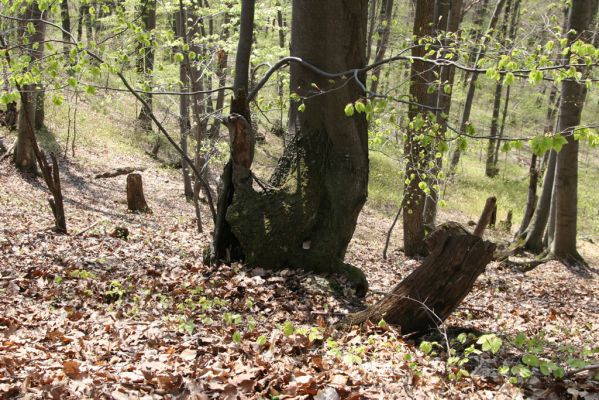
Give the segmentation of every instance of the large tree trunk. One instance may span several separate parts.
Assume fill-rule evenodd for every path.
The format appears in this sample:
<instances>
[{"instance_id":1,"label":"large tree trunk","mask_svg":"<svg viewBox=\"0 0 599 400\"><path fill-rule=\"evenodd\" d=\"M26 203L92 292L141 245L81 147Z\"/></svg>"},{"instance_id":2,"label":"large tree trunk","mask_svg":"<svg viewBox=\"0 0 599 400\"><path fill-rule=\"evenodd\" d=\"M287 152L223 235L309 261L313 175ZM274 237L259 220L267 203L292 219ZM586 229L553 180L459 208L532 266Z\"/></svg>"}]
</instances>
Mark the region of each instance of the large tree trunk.
<instances>
[{"instance_id":1,"label":"large tree trunk","mask_svg":"<svg viewBox=\"0 0 599 400\"><path fill-rule=\"evenodd\" d=\"M305 111L297 115L298 131L285 152L291 156L287 163L282 160L275 174L281 184L279 188L262 192L253 189L247 168L235 161L235 144L233 140L233 157L225 173L233 174L234 193L226 212L226 220L248 263L273 268L288 266L321 272L343 272L355 283L359 292L364 293L367 284L363 273L357 269L343 264L344 255L355 228L358 215L367 197L368 165L367 125L365 115L356 113L352 118L344 115L343 108L361 97L360 85L340 79L333 82L297 64L291 64L291 90L305 97ZM318 0L294 0L293 5L291 44L291 55L301 58L326 71L339 71L363 67L365 63L367 0L333 0L325 2ZM246 67L238 65L235 87L242 87L247 80ZM325 95L308 97L312 91L312 82L322 89L339 88ZM217 243L215 233L215 253L221 258L232 243ZM359 76L363 83L365 76Z\"/></svg>"},{"instance_id":2,"label":"large tree trunk","mask_svg":"<svg viewBox=\"0 0 599 400\"><path fill-rule=\"evenodd\" d=\"M34 84L27 84L22 87L20 91L21 103L21 109L18 120L18 132L17 141L15 145L14 160L16 165L21 171L28 172L36 172L36 161L34 149L35 129L37 125L36 112L38 108L37 102L40 97L39 94L41 90L39 86ZM24 18L27 20L36 20L33 24L35 31L30 34L27 26L28 22L19 22L19 37L31 59L29 69L36 63L40 63L42 58L43 44L45 33L45 24L39 21L42 17L43 13L39 10L37 2L34 1L26 7ZM42 119L41 121L43 125L43 103L41 106Z\"/></svg>"},{"instance_id":3,"label":"large tree trunk","mask_svg":"<svg viewBox=\"0 0 599 400\"><path fill-rule=\"evenodd\" d=\"M33 144L35 132L33 128L33 124L35 113L35 94L33 90L34 85L25 85L21 94L21 106L18 115L18 131L17 140L15 145L13 158L17 168L23 172L36 172L36 159Z\"/></svg>"},{"instance_id":4,"label":"large tree trunk","mask_svg":"<svg viewBox=\"0 0 599 400\"><path fill-rule=\"evenodd\" d=\"M492 259L495 248L494 244L470 233L457 223L448 222L435 229L425 240L430 253L419 267L393 289L382 300L363 311L349 316L346 323L351 324L359 324L368 320L376 322L383 320L392 325L400 325L402 334L417 332L422 333L439 326L459 305L471 290L475 281Z\"/></svg>"},{"instance_id":5,"label":"large tree trunk","mask_svg":"<svg viewBox=\"0 0 599 400\"><path fill-rule=\"evenodd\" d=\"M570 79L564 79L562 84L558 131L566 138L567 142L557 156L554 193L555 199L555 235L552 245L551 250L554 255L564 260L581 259L576 249L577 217L578 146L578 141L573 138L573 129L580 124L586 93L585 83ZM572 44L577 40L582 40L590 43L594 33L588 30L597 11L598 0L577 0L572 2L568 20L568 44ZM571 53L569 53L568 61L572 59ZM586 72L579 67L579 71Z\"/></svg>"}]
</instances>

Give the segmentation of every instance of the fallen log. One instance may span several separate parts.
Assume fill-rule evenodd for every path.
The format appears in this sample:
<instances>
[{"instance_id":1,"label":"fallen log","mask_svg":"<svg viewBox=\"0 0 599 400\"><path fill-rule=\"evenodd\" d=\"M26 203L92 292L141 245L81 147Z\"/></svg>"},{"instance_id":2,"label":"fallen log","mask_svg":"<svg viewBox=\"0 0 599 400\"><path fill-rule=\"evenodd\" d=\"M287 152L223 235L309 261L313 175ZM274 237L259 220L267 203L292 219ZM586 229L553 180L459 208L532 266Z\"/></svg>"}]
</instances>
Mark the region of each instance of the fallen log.
<instances>
[{"instance_id":1,"label":"fallen log","mask_svg":"<svg viewBox=\"0 0 599 400\"><path fill-rule=\"evenodd\" d=\"M424 241L430 253L420 266L377 303L360 312L348 315L341 325L354 325L363 323L369 320L375 322L382 320L390 324L401 326L402 334L423 333L439 326L458 306L472 289L475 281L492 259L496 245L481 238L496 203L495 198L489 198L473 235L456 222L448 222L437 227Z\"/></svg>"},{"instance_id":2,"label":"fallen log","mask_svg":"<svg viewBox=\"0 0 599 400\"><path fill-rule=\"evenodd\" d=\"M103 173L95 175L95 179L109 178L130 174L136 171L144 171L147 169L145 168L144 168L122 167L124 168L117 168L116 170Z\"/></svg>"}]
</instances>

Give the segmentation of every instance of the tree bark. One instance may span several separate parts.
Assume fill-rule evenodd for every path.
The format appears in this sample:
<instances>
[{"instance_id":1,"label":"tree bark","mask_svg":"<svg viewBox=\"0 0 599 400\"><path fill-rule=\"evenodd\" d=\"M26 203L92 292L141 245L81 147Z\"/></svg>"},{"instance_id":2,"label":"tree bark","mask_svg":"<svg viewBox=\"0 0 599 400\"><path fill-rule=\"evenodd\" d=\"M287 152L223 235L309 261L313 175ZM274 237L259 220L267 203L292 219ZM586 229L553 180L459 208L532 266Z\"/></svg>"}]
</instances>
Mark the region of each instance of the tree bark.
<instances>
[{"instance_id":1,"label":"tree bark","mask_svg":"<svg viewBox=\"0 0 599 400\"><path fill-rule=\"evenodd\" d=\"M530 223L526 231L521 234L525 236L523 247L532 252L538 254L543 251L543 235L548 221L551 202L554 182L557 153L553 150L551 150L548 161L543 183L542 192Z\"/></svg>"},{"instance_id":2,"label":"tree bark","mask_svg":"<svg viewBox=\"0 0 599 400\"><path fill-rule=\"evenodd\" d=\"M156 27L156 0L146 0L143 6L141 18L144 32L150 35L149 41L149 45L140 44L137 50L142 52L137 61L137 68L141 78L148 87L152 88L154 61L154 31ZM141 94L148 106L148 107L143 106L138 116L139 125L143 131L151 131L152 127L152 121L150 115L152 111L152 94L148 93Z\"/></svg>"},{"instance_id":3,"label":"tree bark","mask_svg":"<svg viewBox=\"0 0 599 400\"><path fill-rule=\"evenodd\" d=\"M379 62L384 59L388 45L391 28L391 23L393 16L393 10L394 0L382 0L379 21L379 38L377 42L375 57L374 62ZM381 69L383 67L379 67L374 70L371 83L370 91L374 93L377 92Z\"/></svg>"},{"instance_id":4,"label":"tree bark","mask_svg":"<svg viewBox=\"0 0 599 400\"><path fill-rule=\"evenodd\" d=\"M35 172L37 168L34 148L37 104L39 89L38 85L34 84L28 84L21 87L20 91L21 103L21 108L18 119L18 133L14 151L14 162L18 169L24 172ZM35 64L41 62L44 36L45 34L45 24L39 22L43 13L39 10L37 2L34 1L26 7L24 19L29 20L39 20L33 23L35 30L33 33L28 33L27 22L20 22L18 32L20 40L24 43L25 50L31 58L29 69Z\"/></svg>"},{"instance_id":5,"label":"tree bark","mask_svg":"<svg viewBox=\"0 0 599 400\"><path fill-rule=\"evenodd\" d=\"M132 173L127 176L127 183L126 187L127 197L128 210L134 212L140 212L144 213L150 211L144 196L142 178L141 174L136 173Z\"/></svg>"},{"instance_id":6,"label":"tree bark","mask_svg":"<svg viewBox=\"0 0 599 400\"><path fill-rule=\"evenodd\" d=\"M415 332L424 333L439 326L459 305L471 290L475 281L492 259L496 245L468 232L456 222L448 222L438 227L427 237L426 242L430 252L421 265L379 302L363 311L350 315L344 323L351 325L360 324L368 320L375 322L382 320L390 324L399 325L403 335Z\"/></svg>"},{"instance_id":7,"label":"tree bark","mask_svg":"<svg viewBox=\"0 0 599 400\"><path fill-rule=\"evenodd\" d=\"M537 191L539 172L537 165L537 155L533 154L531 158L529 170L529 182L527 200L524 213L523 218L517 233L516 232L516 236L519 236L526 230L532 219L535 208L538 200Z\"/></svg>"},{"instance_id":8,"label":"tree bark","mask_svg":"<svg viewBox=\"0 0 599 400\"><path fill-rule=\"evenodd\" d=\"M439 125L432 151L436 154L438 145L445 140L448 127L448 122L452 101L452 97L455 74L455 66L443 66L440 70L440 84L436 92L436 105L437 109L435 113L436 120ZM458 32L461 21L463 0L438 0L435 15L435 19L437 22L437 35L445 31L449 33L453 33ZM432 229L435 225L439 195L439 190L435 187L439 185L439 173L442 169L443 157L434 156L434 166L429 173L428 186L430 190L430 194L426 197L424 211L424 225ZM451 39L444 39L443 44L447 47L451 46ZM450 87L449 93L445 89L446 85Z\"/></svg>"},{"instance_id":9,"label":"tree bark","mask_svg":"<svg viewBox=\"0 0 599 400\"><path fill-rule=\"evenodd\" d=\"M567 142L557 156L554 193L555 199L555 236L552 244L551 251L556 257L566 260L581 259L576 249L577 217L578 149L579 145L573 136L573 129L580 124L582 111L586 95L586 88L584 83L571 79L562 80L558 131L566 138ZM593 32L588 30L596 14L599 1L595 0L577 0L572 2L568 19L568 42L570 46L577 40L581 40L591 44ZM586 73L585 69L578 67L580 72ZM573 59L570 52L567 61Z\"/></svg>"},{"instance_id":10,"label":"tree bark","mask_svg":"<svg viewBox=\"0 0 599 400\"><path fill-rule=\"evenodd\" d=\"M188 138L191 128L189 109L190 104L188 95L181 95L179 98L179 114L180 142L181 148L186 155L188 154ZM183 0L179 0L179 8L175 16L175 31L176 37L181 38L185 37L186 22L187 14L182 1ZM184 159L181 160L182 168L182 174L184 186L184 194L187 200L192 200L194 195L190 173L190 168ZM179 74L181 91L186 92L190 90L189 73L189 62L181 62L179 68Z\"/></svg>"},{"instance_id":11,"label":"tree bark","mask_svg":"<svg viewBox=\"0 0 599 400\"><path fill-rule=\"evenodd\" d=\"M427 250L424 243L425 234L424 217L425 193L421 187L422 177L430 156L430 147L419 138L424 131L426 123L420 129L408 129L407 139L404 143L404 153L406 157L406 169L405 175L406 183L404 191L406 201L403 224L404 252L406 256L411 257L418 255L425 255ZM408 117L411 122L419 118L427 120L427 111L420 106L436 106L435 97L427 90L435 79L433 70L427 62L415 60L411 65L410 99L417 104L409 106ZM433 26L434 0L423 0L417 2L414 21L413 34L417 42L420 38L429 37L433 34ZM424 45L413 47L412 52L413 57L423 57L427 52Z\"/></svg>"},{"instance_id":12,"label":"tree bark","mask_svg":"<svg viewBox=\"0 0 599 400\"><path fill-rule=\"evenodd\" d=\"M273 268L289 266L320 272L343 273L355 284L358 293L365 293L367 283L364 274L356 268L343 264L344 255L355 228L358 215L366 199L368 175L368 146L366 117L361 113L348 118L343 112L345 105L360 99L361 92L359 85L340 79L333 82L297 64L291 64L291 90L304 97L305 111L297 114L298 131L285 153L293 155L287 165L283 159L274 174L279 176L280 187L259 192L252 188L248 170L232 159L225 170L222 181L226 182L227 174L232 175L234 190L230 205L224 211L233 236L238 240L247 264ZM344 1L294 0L292 10L291 54L328 71L341 71L366 65L365 52L366 42L367 0ZM246 64L238 61L236 70L244 75L235 79L237 89L245 88ZM324 89L338 88L323 96L309 96L312 92L311 82ZM230 244L218 243L215 231L215 253L220 256ZM245 111L235 101L231 111ZM223 212L219 202L219 215ZM250 49L244 48L248 57Z\"/></svg>"},{"instance_id":13,"label":"tree bark","mask_svg":"<svg viewBox=\"0 0 599 400\"><path fill-rule=\"evenodd\" d=\"M70 52L70 47L69 43L71 43L71 36L69 35L71 32L71 26L68 0L61 0L60 6L61 14L61 22L63 31L62 34L62 39L64 43L63 46L64 57L68 60Z\"/></svg>"}]
</instances>

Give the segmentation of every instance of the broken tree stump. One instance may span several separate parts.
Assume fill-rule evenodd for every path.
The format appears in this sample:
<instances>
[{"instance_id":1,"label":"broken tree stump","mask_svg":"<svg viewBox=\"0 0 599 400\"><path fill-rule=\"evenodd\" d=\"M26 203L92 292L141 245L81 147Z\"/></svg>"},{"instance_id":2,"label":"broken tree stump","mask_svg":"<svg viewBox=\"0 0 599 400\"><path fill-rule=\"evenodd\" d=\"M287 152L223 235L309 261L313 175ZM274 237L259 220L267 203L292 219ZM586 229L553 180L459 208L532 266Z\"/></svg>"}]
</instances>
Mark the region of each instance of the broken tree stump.
<instances>
[{"instance_id":1,"label":"broken tree stump","mask_svg":"<svg viewBox=\"0 0 599 400\"><path fill-rule=\"evenodd\" d=\"M391 324L401 326L402 333L425 332L440 325L455 310L472 288L475 281L492 259L495 248L494 244L470 233L456 222L449 222L437 227L424 241L430 253L421 265L381 300L363 311L350 315L344 323L349 325L360 324L369 320L377 322L382 319Z\"/></svg>"},{"instance_id":2,"label":"broken tree stump","mask_svg":"<svg viewBox=\"0 0 599 400\"><path fill-rule=\"evenodd\" d=\"M127 186L126 184L128 210L134 212L150 212L150 209L147 204L145 198L143 191L143 187L142 178L141 174L137 173L132 173L127 176Z\"/></svg>"}]
</instances>

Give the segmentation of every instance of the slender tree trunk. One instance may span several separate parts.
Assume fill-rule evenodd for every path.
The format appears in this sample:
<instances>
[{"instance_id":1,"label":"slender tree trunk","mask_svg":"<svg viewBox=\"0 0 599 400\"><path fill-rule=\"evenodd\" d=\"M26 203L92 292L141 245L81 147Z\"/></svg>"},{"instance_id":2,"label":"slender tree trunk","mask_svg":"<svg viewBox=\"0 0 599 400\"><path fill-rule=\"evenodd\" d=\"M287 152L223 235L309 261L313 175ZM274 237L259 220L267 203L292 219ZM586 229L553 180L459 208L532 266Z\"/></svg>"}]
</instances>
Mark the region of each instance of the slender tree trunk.
<instances>
[{"instance_id":1,"label":"slender tree trunk","mask_svg":"<svg viewBox=\"0 0 599 400\"><path fill-rule=\"evenodd\" d=\"M468 81L468 89L464 105L459 132L465 132L467 127L470 122L470 116L473 104L476 85L478 77L478 73L472 73ZM486 37L494 30L506 0L497 0L495 8L488 26L485 32L481 39L481 44L475 56L473 65L477 65L479 60L485 55L486 41ZM459 162L461 151L459 147L453 153L450 166L450 172L454 173Z\"/></svg>"},{"instance_id":2,"label":"slender tree trunk","mask_svg":"<svg viewBox=\"0 0 599 400\"><path fill-rule=\"evenodd\" d=\"M186 155L188 154L188 138L191 127L189 112L189 106L190 104L188 95L181 95L179 98L179 110L180 142L181 148ZM179 9L175 15L175 32L177 37L184 38L185 34L187 13L181 0L179 2ZM186 196L187 200L193 200L193 191L190 173L190 168L184 159L181 159L185 198ZM181 84L181 91L186 92L190 90L189 79L189 62L181 62L179 68L179 73Z\"/></svg>"},{"instance_id":3,"label":"slender tree trunk","mask_svg":"<svg viewBox=\"0 0 599 400\"><path fill-rule=\"evenodd\" d=\"M138 49L141 53L137 61L137 69L141 79L151 91L153 79L154 55L154 31L156 27L156 0L147 0L143 5L141 12L141 17L144 32L150 34L150 44L146 45L140 44ZM140 126L143 131L151 131L152 127L152 123L150 115L152 111L152 95L148 93L143 93L142 97L148 105L148 107L142 107L138 116L138 121Z\"/></svg>"},{"instance_id":4,"label":"slender tree trunk","mask_svg":"<svg viewBox=\"0 0 599 400\"><path fill-rule=\"evenodd\" d=\"M530 251L537 254L543 252L543 236L548 221L554 182L557 153L551 149L543 182L542 192L530 223L527 229L523 234L525 237L523 247Z\"/></svg>"},{"instance_id":5,"label":"slender tree trunk","mask_svg":"<svg viewBox=\"0 0 599 400\"><path fill-rule=\"evenodd\" d=\"M585 84L572 79L564 79L562 83L558 131L566 138L567 142L557 156L554 193L555 199L555 236L550 250L555 256L565 260L580 259L576 246L577 222L578 142L573 136L573 129L580 124L582 111L586 94ZM590 43L592 39L592 31L588 31L592 21L596 14L599 1L595 0L577 0L572 2L568 19L568 44L573 44L577 39ZM585 73L586 71L579 67L579 71ZM569 52L568 61L572 58Z\"/></svg>"},{"instance_id":6,"label":"slender tree trunk","mask_svg":"<svg viewBox=\"0 0 599 400\"><path fill-rule=\"evenodd\" d=\"M63 31L62 34L62 40L67 43L63 44L63 50L65 58L69 59L70 46L68 43L71 43L71 38L69 34L71 31L71 26L68 0L61 0L60 6L61 12L61 22Z\"/></svg>"},{"instance_id":7,"label":"slender tree trunk","mask_svg":"<svg viewBox=\"0 0 599 400\"><path fill-rule=\"evenodd\" d=\"M446 140L446 134L448 126L448 122L452 101L452 97L455 74L455 67L451 66L443 66L440 71L440 79L441 83L438 88L436 94L437 98L436 103L437 110L435 112L436 120L440 127L434 144L433 153L437 153L437 146L442 142ZM458 32L461 21L462 0L438 0L435 15L435 21L437 21L437 29L438 33L444 31L452 33ZM424 212L424 225L430 229L434 227L437 213L437 206L439 198L439 181L438 176L442 168L443 157L434 157L434 166L430 172L428 182L430 193L426 198ZM450 41L446 39L442 41L445 46L450 47ZM450 90L446 91L447 86Z\"/></svg>"},{"instance_id":8,"label":"slender tree trunk","mask_svg":"<svg viewBox=\"0 0 599 400\"><path fill-rule=\"evenodd\" d=\"M368 32L367 41L366 55L367 63L370 63L371 56L372 50L372 44L373 40L376 21L377 0L369 0Z\"/></svg>"},{"instance_id":9,"label":"slender tree trunk","mask_svg":"<svg viewBox=\"0 0 599 400\"><path fill-rule=\"evenodd\" d=\"M429 160L430 149L417 138L422 134L425 124L419 129L409 128L407 138L404 143L404 153L406 157L406 185L404 190L406 201L403 223L404 253L409 257L426 254L426 248L424 242L425 235L424 218L425 193L421 187L422 175ZM434 96L427 91L435 79L432 69L428 63L416 59L411 66L410 98L419 105L410 105L408 112L408 117L412 123L418 119L427 119L426 109L423 110L421 106L437 106ZM413 34L416 39L433 35L434 0L423 0L417 2L414 21ZM423 57L427 52L424 45L412 48L412 56L417 57Z\"/></svg>"},{"instance_id":10,"label":"slender tree trunk","mask_svg":"<svg viewBox=\"0 0 599 400\"><path fill-rule=\"evenodd\" d=\"M222 47L217 50L217 68L218 84L221 88L225 86L227 77L228 55L226 49ZM219 114L224 107L225 91L221 90L217 94L215 109ZM220 130L220 121L216 120L211 127L209 136L212 140L218 138ZM221 41L226 42L229 35L228 29L224 29L221 35ZM223 19L223 24L228 24L230 19L229 13L225 11Z\"/></svg>"},{"instance_id":11,"label":"slender tree trunk","mask_svg":"<svg viewBox=\"0 0 599 400\"><path fill-rule=\"evenodd\" d=\"M529 182L527 200L524 213L523 215L523 219L516 235L519 236L526 230L532 218L536 205L538 199L537 195L537 191L538 181L539 172L537 168L537 155L533 154L531 158L529 170Z\"/></svg>"},{"instance_id":12,"label":"slender tree trunk","mask_svg":"<svg viewBox=\"0 0 599 400\"><path fill-rule=\"evenodd\" d=\"M485 173L486 177L495 177L498 172L497 166L495 162L495 150L498 136L499 114L500 114L501 98L503 85L501 81L498 81L495 86L495 90L491 126L489 133L489 137L487 151Z\"/></svg>"},{"instance_id":13,"label":"slender tree trunk","mask_svg":"<svg viewBox=\"0 0 599 400\"><path fill-rule=\"evenodd\" d=\"M388 45L391 28L391 23L393 16L393 10L394 0L382 0L382 2L379 20L379 37L377 44L375 58L374 62L379 62L385 58L385 55ZM374 93L377 92L381 69L381 67L375 69L372 75L372 78L370 91Z\"/></svg>"}]
</instances>

